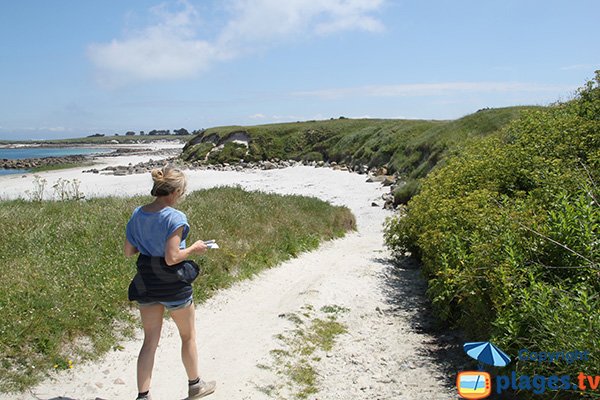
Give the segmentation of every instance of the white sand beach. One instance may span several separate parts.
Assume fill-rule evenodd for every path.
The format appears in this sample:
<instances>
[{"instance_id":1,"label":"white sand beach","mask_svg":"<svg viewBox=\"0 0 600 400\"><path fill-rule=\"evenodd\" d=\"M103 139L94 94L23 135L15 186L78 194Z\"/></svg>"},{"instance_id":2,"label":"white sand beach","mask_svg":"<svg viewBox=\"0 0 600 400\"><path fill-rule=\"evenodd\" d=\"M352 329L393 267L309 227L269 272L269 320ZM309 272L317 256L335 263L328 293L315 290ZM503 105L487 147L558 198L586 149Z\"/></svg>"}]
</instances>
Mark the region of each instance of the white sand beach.
<instances>
[{"instance_id":1,"label":"white sand beach","mask_svg":"<svg viewBox=\"0 0 600 400\"><path fill-rule=\"evenodd\" d=\"M342 399L448 399L457 397L451 388L453 378L440 365L436 339L422 325L426 306L423 283L416 268L393 268L383 241L383 222L392 212L382 209L381 195L390 190L377 183L366 183L366 176L324 168L298 166L267 171L249 170L241 172L188 171L189 189L194 190L223 185L239 185L248 190L314 196L338 205L347 205L356 216L358 230L341 239L324 243L319 248L264 272L252 279L220 291L205 303L197 305L197 326L201 371L204 379L217 381L217 391L207 399L221 400L282 398L268 396L262 388L275 384L283 378L257 365L270 363L270 352L280 346L275 336L293 328L293 324L280 315L300 311L302 306L311 305L317 310L326 305L336 305L349 309L338 317L348 328L348 333L339 336L335 347L317 363L320 392L308 398L329 400ZM111 351L97 362L74 365L74 369L60 372L25 394L0 395L0 399L106 399L134 399L136 394L136 359L141 343L141 329L138 338L122 343L122 350ZM174 323L166 319L156 359L151 391L154 400L186 398L187 380L180 358L180 342ZM150 193L151 174L119 176L82 173L87 167L41 173L50 188L58 178L81 181L80 189L87 197L115 195L124 196ZM33 175L0 176L0 199L25 197L25 191L33 188ZM104 165L126 165L148 160L148 156L122 156L100 159Z\"/></svg>"}]
</instances>

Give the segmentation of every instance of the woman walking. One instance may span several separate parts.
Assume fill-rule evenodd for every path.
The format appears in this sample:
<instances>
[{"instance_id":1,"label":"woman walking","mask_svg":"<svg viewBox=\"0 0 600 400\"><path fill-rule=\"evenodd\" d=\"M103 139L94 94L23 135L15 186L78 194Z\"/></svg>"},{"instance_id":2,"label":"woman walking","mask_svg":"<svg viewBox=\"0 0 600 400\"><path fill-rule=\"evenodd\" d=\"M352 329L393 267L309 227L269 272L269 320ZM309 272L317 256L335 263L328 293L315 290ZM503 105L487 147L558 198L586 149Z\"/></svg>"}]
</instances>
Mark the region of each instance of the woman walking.
<instances>
[{"instance_id":1,"label":"woman walking","mask_svg":"<svg viewBox=\"0 0 600 400\"><path fill-rule=\"evenodd\" d=\"M155 198L153 202L135 209L126 227L125 256L130 257L139 253L137 264L138 271L129 288L129 298L138 302L144 334L144 341L137 360L137 372L138 400L150 400L149 392L155 355L160 338L164 309L168 310L177 326L182 341L181 356L188 378L188 399L198 399L214 392L216 385L215 381L205 382L199 376L195 324L195 311L190 280L182 279L180 269L188 270L192 265L183 263L191 254L203 254L208 247L200 239L187 248L185 240L190 230L186 215L172 207L184 195L186 187L186 178L182 172L169 166L161 168L152 170L153 185L151 193Z\"/></svg>"}]
</instances>

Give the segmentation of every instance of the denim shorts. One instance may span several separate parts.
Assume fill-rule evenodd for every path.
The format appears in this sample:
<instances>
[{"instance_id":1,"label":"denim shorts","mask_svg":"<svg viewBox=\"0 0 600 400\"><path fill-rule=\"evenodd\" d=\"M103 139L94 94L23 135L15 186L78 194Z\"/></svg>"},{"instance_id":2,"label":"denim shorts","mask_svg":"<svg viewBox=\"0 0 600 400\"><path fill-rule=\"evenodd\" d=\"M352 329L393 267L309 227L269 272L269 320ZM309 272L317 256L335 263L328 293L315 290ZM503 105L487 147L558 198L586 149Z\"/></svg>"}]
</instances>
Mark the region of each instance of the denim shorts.
<instances>
[{"instance_id":1,"label":"denim shorts","mask_svg":"<svg viewBox=\"0 0 600 400\"><path fill-rule=\"evenodd\" d=\"M193 304L193 297L191 296L185 299L174 301L164 301L142 302L138 301L139 307L144 307L151 306L157 304L162 304L167 310L172 311L188 307L189 305Z\"/></svg>"}]
</instances>

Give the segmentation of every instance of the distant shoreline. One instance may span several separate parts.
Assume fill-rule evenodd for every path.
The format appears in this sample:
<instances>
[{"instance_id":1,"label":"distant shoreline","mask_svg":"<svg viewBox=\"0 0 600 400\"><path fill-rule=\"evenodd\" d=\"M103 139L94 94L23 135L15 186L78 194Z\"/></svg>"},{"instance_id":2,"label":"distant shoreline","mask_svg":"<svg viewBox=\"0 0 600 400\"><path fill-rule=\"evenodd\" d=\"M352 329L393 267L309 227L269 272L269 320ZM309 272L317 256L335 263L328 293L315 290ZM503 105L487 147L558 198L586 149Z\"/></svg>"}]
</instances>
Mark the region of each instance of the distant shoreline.
<instances>
[{"instance_id":1,"label":"distant shoreline","mask_svg":"<svg viewBox=\"0 0 600 400\"><path fill-rule=\"evenodd\" d=\"M140 135L120 136L85 137L61 139L37 140L4 140L0 139L0 148L46 147L50 148L55 147L59 148L66 147L76 147L83 146L90 147L100 145L132 145L147 144L155 142L176 142L184 144L188 140L194 136L192 135Z\"/></svg>"},{"instance_id":2,"label":"distant shoreline","mask_svg":"<svg viewBox=\"0 0 600 400\"><path fill-rule=\"evenodd\" d=\"M82 143L63 144L45 143L40 143L34 142L36 143L26 143L28 144L20 143L0 144L0 149L16 149L39 148L102 148L114 148L115 144L103 144L99 143L97 144L92 143L88 144Z\"/></svg>"},{"instance_id":3,"label":"distant shoreline","mask_svg":"<svg viewBox=\"0 0 600 400\"><path fill-rule=\"evenodd\" d=\"M3 176L13 174L9 171L15 171L12 173L21 173L22 170L26 173L34 172L48 168L67 168L86 165L91 165L96 160L109 157L120 157L132 155L151 155L157 152L166 144L173 144L182 145L179 141L172 143L174 141L156 140L150 143L102 144L32 144L25 144L0 145L0 150L16 151L20 150L35 149L101 149L107 151L96 153L50 155L39 157L13 158L6 158L0 157L0 170L4 171Z\"/></svg>"},{"instance_id":4,"label":"distant shoreline","mask_svg":"<svg viewBox=\"0 0 600 400\"><path fill-rule=\"evenodd\" d=\"M147 144L157 142L161 143L166 142L175 142L183 145L186 141L179 138L168 138L170 139L160 138L126 139L124 140L120 140L110 137L103 141L99 140L82 141L70 141L66 142L60 141L33 141L29 142L21 141L6 141L0 140L0 149L27 148L74 148L79 147L100 148L120 146ZM92 139L100 139L98 138L89 138ZM72 139L64 139L68 141Z\"/></svg>"}]
</instances>

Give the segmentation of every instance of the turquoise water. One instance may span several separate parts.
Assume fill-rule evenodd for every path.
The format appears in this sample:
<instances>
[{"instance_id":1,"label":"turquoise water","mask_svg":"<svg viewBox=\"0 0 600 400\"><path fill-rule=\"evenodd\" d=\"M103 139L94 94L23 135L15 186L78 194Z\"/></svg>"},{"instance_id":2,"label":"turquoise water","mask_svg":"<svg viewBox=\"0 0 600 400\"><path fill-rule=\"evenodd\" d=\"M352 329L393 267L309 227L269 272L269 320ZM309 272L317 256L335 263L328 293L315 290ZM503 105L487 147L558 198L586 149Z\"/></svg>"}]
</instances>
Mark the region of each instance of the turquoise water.
<instances>
[{"instance_id":1,"label":"turquoise water","mask_svg":"<svg viewBox=\"0 0 600 400\"><path fill-rule=\"evenodd\" d=\"M0 159L18 159L33 158L56 157L71 155L86 155L103 153L107 153L113 151L110 149L88 148L83 147L65 148L41 148L38 147L34 148L24 148L4 149L0 149Z\"/></svg>"},{"instance_id":2,"label":"turquoise water","mask_svg":"<svg viewBox=\"0 0 600 400\"><path fill-rule=\"evenodd\" d=\"M49 148L26 148L4 149L0 149L0 160L5 159L20 159L33 158L58 157L72 155L86 155L106 153L113 151L112 149L88 148L83 147ZM19 174L30 172L28 170L16 169L4 169L0 168L0 175Z\"/></svg>"},{"instance_id":3,"label":"turquoise water","mask_svg":"<svg viewBox=\"0 0 600 400\"><path fill-rule=\"evenodd\" d=\"M0 167L0 176L4 175L15 174L21 174L29 172L28 170L18 169L1 169Z\"/></svg>"}]
</instances>

